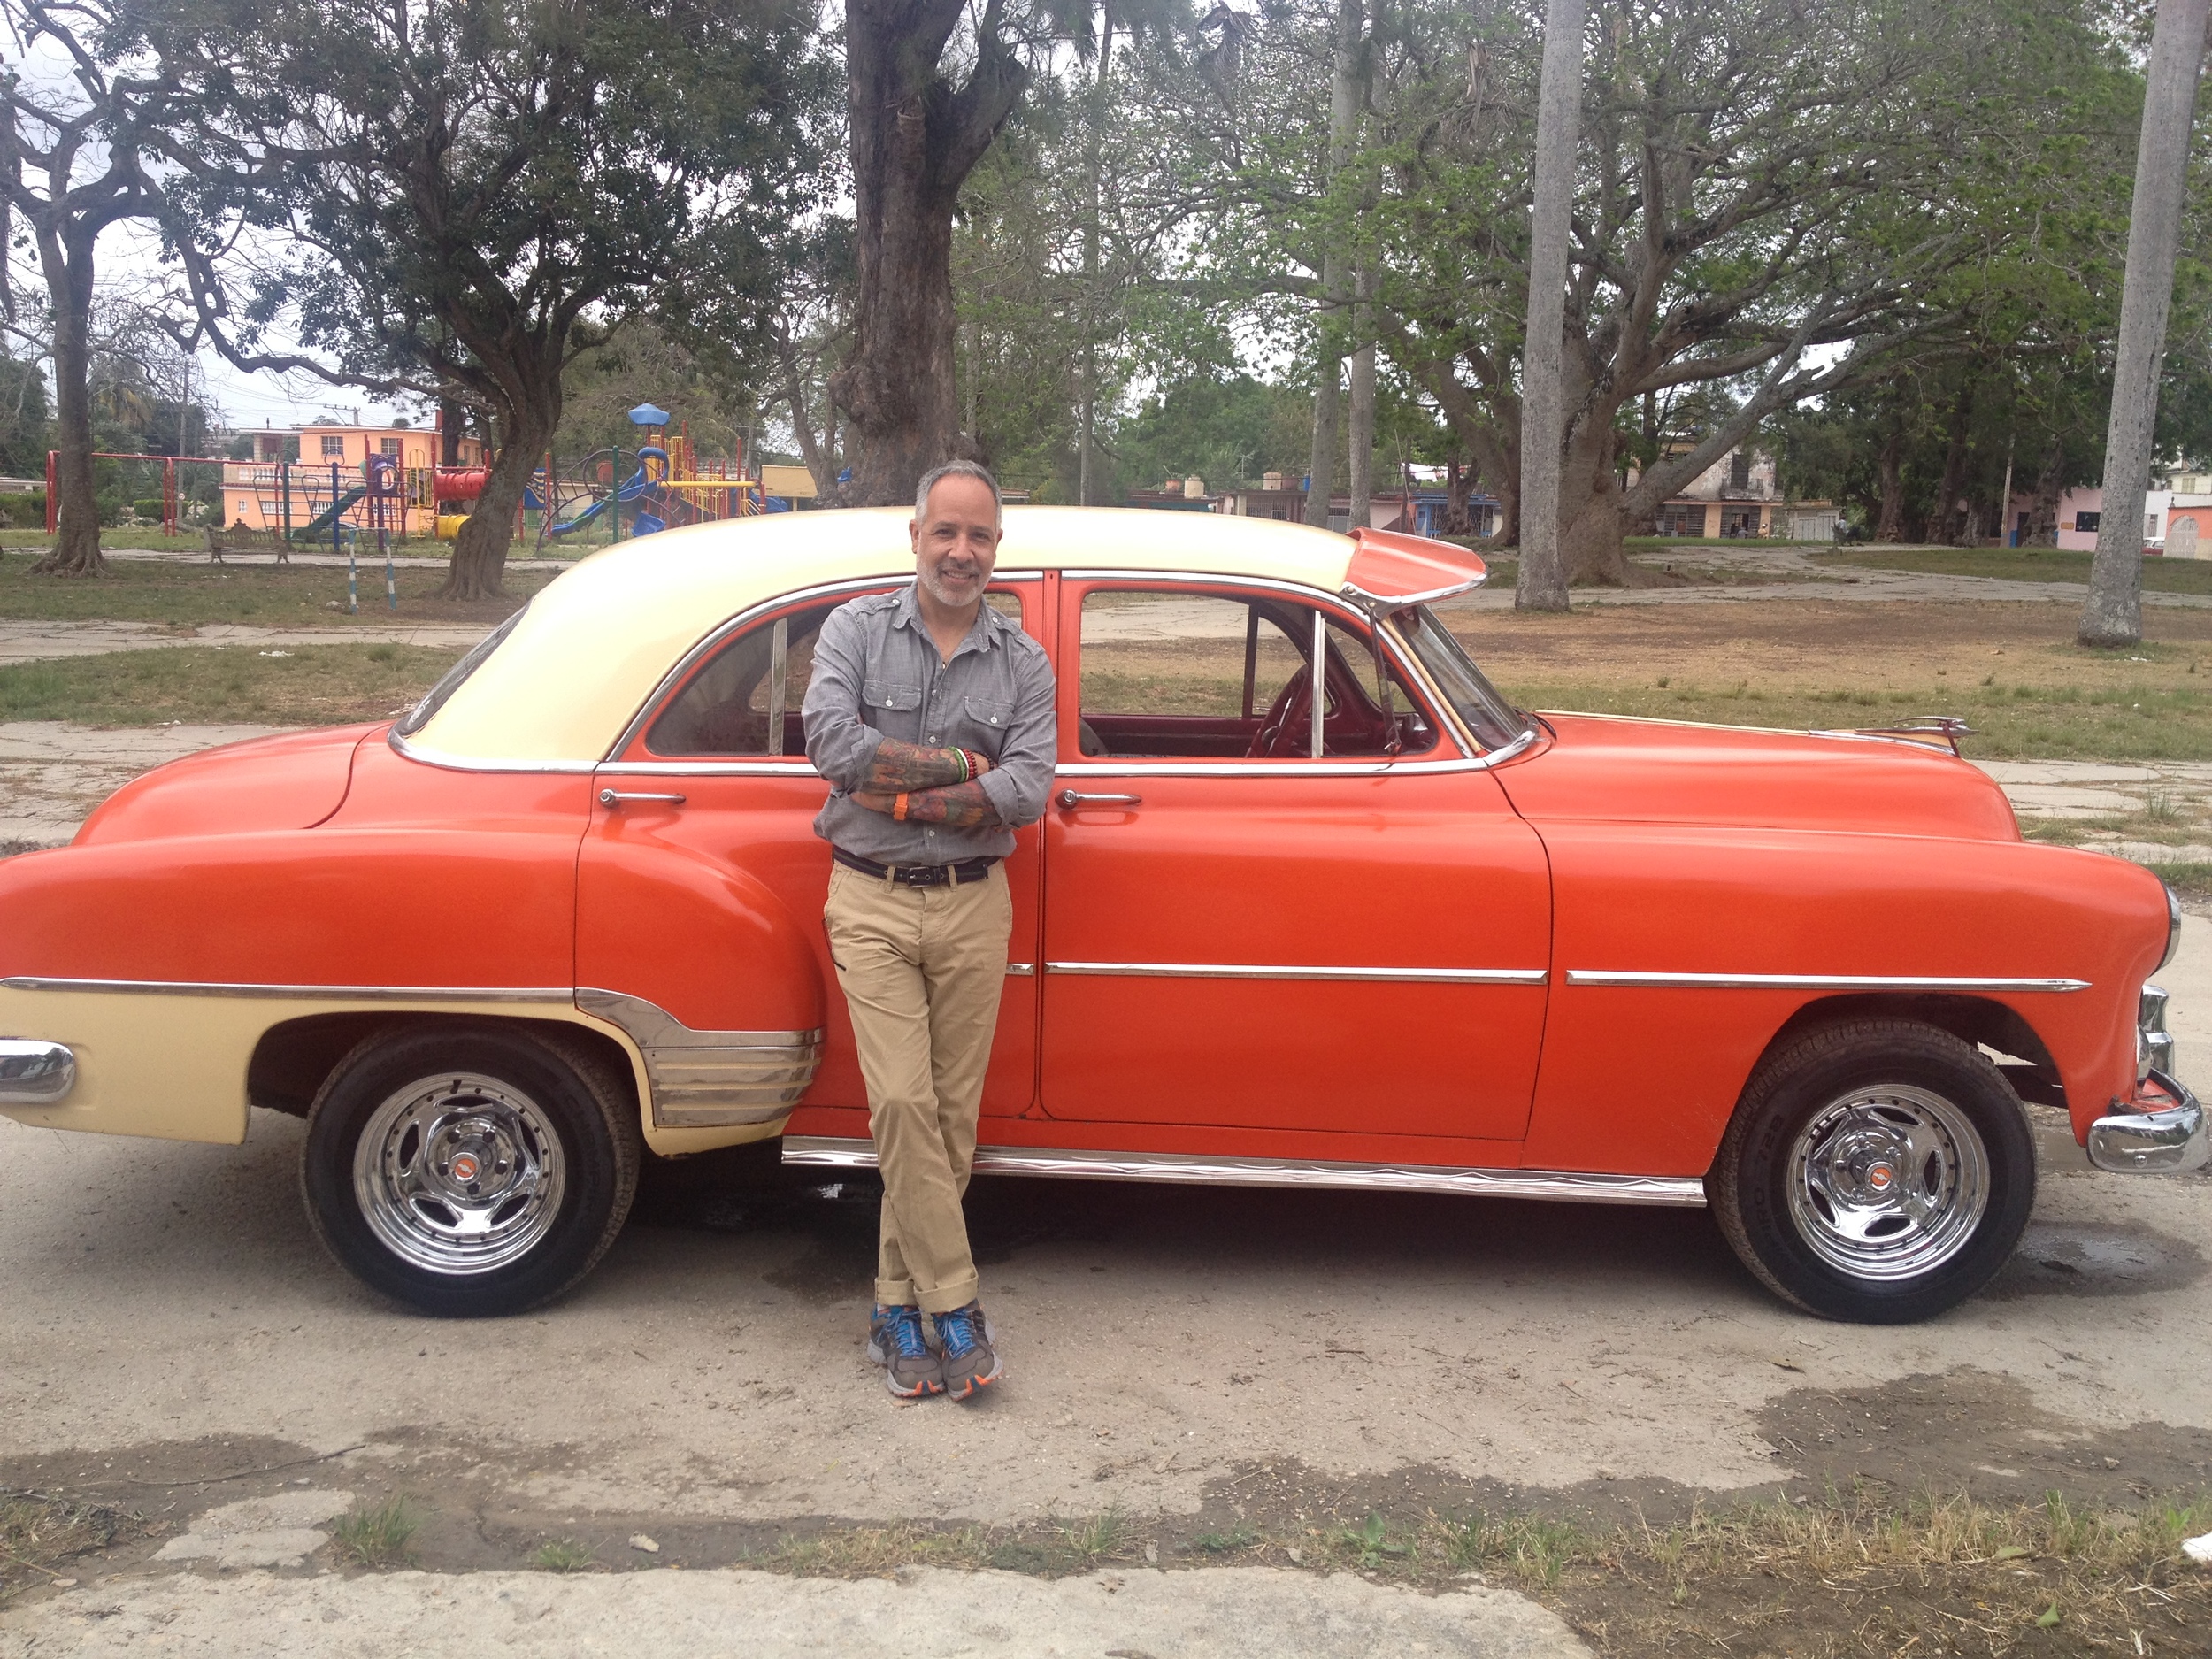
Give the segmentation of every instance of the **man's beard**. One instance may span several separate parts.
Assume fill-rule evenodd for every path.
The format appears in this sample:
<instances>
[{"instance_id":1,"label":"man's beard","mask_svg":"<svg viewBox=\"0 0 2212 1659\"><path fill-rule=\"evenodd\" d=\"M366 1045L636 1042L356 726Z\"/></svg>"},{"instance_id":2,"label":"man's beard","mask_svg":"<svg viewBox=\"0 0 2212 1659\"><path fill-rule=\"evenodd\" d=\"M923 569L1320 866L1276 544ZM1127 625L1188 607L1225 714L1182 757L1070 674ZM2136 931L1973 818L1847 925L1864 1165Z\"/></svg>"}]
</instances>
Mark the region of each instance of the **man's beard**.
<instances>
[{"instance_id":1,"label":"man's beard","mask_svg":"<svg viewBox=\"0 0 2212 1659\"><path fill-rule=\"evenodd\" d=\"M957 594L949 589L941 580L941 565L917 569L918 580L933 599L950 609L958 609L973 603L979 596L980 586L965 595ZM968 574L974 574L973 567L970 567Z\"/></svg>"}]
</instances>

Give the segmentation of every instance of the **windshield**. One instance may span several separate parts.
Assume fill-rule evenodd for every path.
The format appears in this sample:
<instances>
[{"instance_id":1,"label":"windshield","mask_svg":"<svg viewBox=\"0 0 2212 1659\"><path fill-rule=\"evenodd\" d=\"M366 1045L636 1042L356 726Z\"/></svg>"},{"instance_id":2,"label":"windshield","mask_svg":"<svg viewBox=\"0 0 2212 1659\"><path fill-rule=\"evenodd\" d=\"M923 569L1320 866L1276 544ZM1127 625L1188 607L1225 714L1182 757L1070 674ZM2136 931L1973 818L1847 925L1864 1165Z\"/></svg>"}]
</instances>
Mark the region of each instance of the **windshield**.
<instances>
[{"instance_id":1,"label":"windshield","mask_svg":"<svg viewBox=\"0 0 2212 1659\"><path fill-rule=\"evenodd\" d=\"M1488 681L1459 642L1426 606L1414 606L1395 612L1392 619L1429 675L1486 749L1496 749L1512 742L1532 729L1532 718L1514 708Z\"/></svg>"},{"instance_id":2,"label":"windshield","mask_svg":"<svg viewBox=\"0 0 2212 1659\"><path fill-rule=\"evenodd\" d=\"M396 733L403 738L419 731L513 631L526 610L525 606L469 650L395 726Z\"/></svg>"}]
</instances>

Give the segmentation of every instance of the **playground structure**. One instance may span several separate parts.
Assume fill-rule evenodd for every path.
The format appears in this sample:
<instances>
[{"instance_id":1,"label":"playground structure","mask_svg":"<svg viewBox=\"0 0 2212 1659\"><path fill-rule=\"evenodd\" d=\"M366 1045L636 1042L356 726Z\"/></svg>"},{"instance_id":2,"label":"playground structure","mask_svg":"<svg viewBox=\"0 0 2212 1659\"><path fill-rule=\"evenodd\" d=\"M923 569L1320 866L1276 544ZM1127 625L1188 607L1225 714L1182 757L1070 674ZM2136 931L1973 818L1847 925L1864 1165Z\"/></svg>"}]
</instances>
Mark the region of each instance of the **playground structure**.
<instances>
[{"instance_id":1,"label":"playground structure","mask_svg":"<svg viewBox=\"0 0 2212 1659\"><path fill-rule=\"evenodd\" d=\"M158 491L162 534L173 536L180 534L187 500L181 487L180 468L201 466L224 467L227 464L218 457L162 456L111 452L94 452L94 462L127 463L141 467L145 488ZM49 450L46 461L46 533L55 534L58 521L58 451ZM156 498L151 494L130 497L134 504Z\"/></svg>"},{"instance_id":2,"label":"playground structure","mask_svg":"<svg viewBox=\"0 0 2212 1659\"><path fill-rule=\"evenodd\" d=\"M648 403L628 411L628 419L641 430L634 472L621 478L626 451L618 447L585 456L573 476L563 477L550 453L527 488L525 505L541 513L539 540L564 538L601 525L617 541L626 534L638 537L667 528L785 510L782 502L764 495L759 479L747 476L742 453L734 461L699 457L685 428L670 434L671 414Z\"/></svg>"}]
</instances>

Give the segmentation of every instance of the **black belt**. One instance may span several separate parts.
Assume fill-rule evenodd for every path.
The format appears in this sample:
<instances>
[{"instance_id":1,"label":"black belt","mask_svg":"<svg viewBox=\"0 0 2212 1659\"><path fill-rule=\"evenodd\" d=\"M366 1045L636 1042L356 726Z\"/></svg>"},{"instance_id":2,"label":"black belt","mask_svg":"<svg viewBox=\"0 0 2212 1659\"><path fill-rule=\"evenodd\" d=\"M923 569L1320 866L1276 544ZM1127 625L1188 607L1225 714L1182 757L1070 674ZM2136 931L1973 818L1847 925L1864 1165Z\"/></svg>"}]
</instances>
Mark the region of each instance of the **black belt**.
<instances>
[{"instance_id":1,"label":"black belt","mask_svg":"<svg viewBox=\"0 0 2212 1659\"><path fill-rule=\"evenodd\" d=\"M839 847L832 849L834 861L877 879L887 879L895 884L915 887L932 887L949 884L965 885L985 879L997 858L985 856L950 864L889 865L847 851Z\"/></svg>"}]
</instances>

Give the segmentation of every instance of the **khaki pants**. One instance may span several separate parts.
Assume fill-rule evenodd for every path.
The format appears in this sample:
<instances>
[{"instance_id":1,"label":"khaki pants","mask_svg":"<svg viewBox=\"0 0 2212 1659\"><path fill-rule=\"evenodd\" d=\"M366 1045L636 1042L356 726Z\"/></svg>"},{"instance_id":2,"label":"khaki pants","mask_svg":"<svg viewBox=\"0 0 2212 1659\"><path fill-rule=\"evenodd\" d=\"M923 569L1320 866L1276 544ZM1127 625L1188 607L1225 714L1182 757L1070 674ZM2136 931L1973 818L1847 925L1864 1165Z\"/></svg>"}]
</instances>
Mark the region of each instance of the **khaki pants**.
<instances>
[{"instance_id":1,"label":"khaki pants","mask_svg":"<svg viewBox=\"0 0 2212 1659\"><path fill-rule=\"evenodd\" d=\"M927 888L902 887L833 864L824 918L831 951L847 1001L870 1103L870 1122L884 1185L875 1299L880 1304L917 1306L933 1315L977 1300L978 1284L962 1208L976 1143L979 1105L1004 981L1012 902L1002 864L977 882Z\"/></svg>"}]
</instances>

